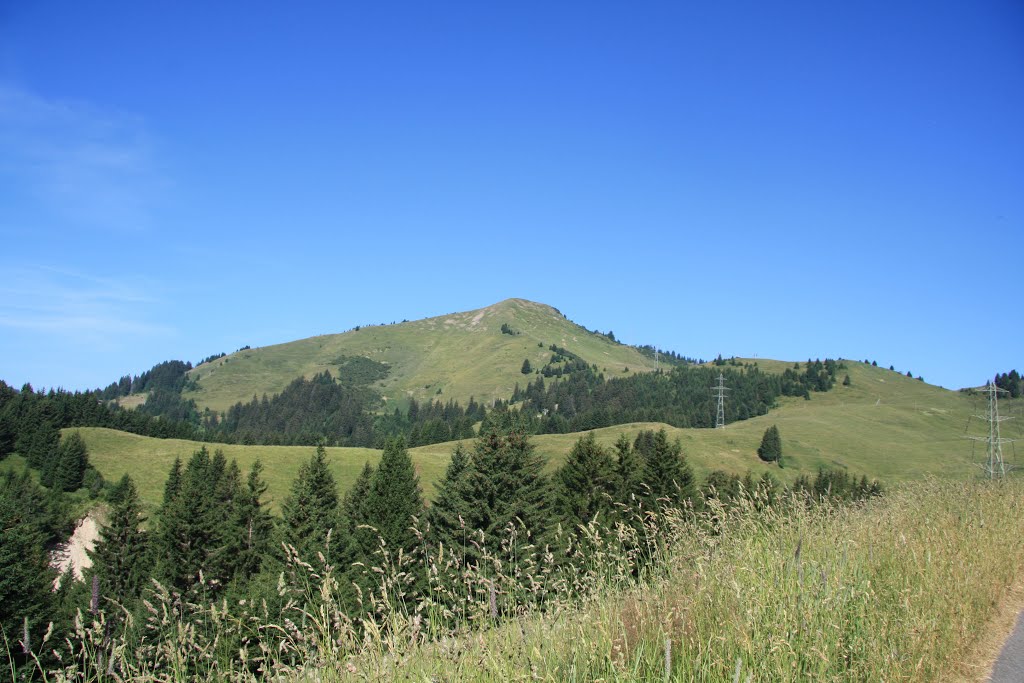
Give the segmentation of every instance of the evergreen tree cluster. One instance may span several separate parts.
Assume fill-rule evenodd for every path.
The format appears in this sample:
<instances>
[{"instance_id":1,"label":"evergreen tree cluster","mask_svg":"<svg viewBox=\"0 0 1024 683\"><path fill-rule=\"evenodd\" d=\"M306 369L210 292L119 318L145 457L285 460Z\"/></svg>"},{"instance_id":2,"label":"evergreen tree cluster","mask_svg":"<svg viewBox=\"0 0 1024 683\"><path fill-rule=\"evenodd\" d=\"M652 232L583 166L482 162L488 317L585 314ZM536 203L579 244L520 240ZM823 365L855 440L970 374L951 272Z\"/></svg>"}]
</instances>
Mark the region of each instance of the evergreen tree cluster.
<instances>
[{"instance_id":1,"label":"evergreen tree cluster","mask_svg":"<svg viewBox=\"0 0 1024 683\"><path fill-rule=\"evenodd\" d=\"M224 357L228 354L224 352L213 354L204 358L197 363L196 367L204 364L209 363Z\"/></svg>"},{"instance_id":2,"label":"evergreen tree cluster","mask_svg":"<svg viewBox=\"0 0 1024 683\"><path fill-rule=\"evenodd\" d=\"M1015 368L1008 373L997 374L995 377L995 386L1008 392L1010 398L1018 398L1024 394L1024 380Z\"/></svg>"},{"instance_id":3,"label":"evergreen tree cluster","mask_svg":"<svg viewBox=\"0 0 1024 683\"><path fill-rule=\"evenodd\" d=\"M876 480L870 480L864 475L859 479L840 469L820 469L816 476L812 479L806 474L800 475L794 482L791 488L796 492L806 494L813 500L858 501L881 495L883 491L881 484Z\"/></svg>"},{"instance_id":4,"label":"evergreen tree cluster","mask_svg":"<svg viewBox=\"0 0 1024 683\"><path fill-rule=\"evenodd\" d=\"M422 404L414 399L410 400L407 411L403 414L397 407L391 415L379 417L375 422L375 443L380 444L385 439L400 436L404 436L409 447L414 447L455 440L471 438L475 436L474 424L484 419L486 412L485 407L472 397L464 408L457 401L451 400L444 402L431 399Z\"/></svg>"},{"instance_id":5,"label":"evergreen tree cluster","mask_svg":"<svg viewBox=\"0 0 1024 683\"><path fill-rule=\"evenodd\" d=\"M332 444L350 446L370 446L374 444L372 411L379 405L379 394L365 387L347 385L337 381L328 370L309 379L301 377L290 383L281 393L269 398L265 395L261 398L254 397L249 403L236 403L220 418L215 414L208 415L204 421L205 430L221 439L242 443L295 444L312 445L325 438Z\"/></svg>"},{"instance_id":6,"label":"evergreen tree cluster","mask_svg":"<svg viewBox=\"0 0 1024 683\"><path fill-rule=\"evenodd\" d=\"M50 551L72 531L73 523L60 493L45 490L36 484L27 469L19 473L9 469L0 475L0 628L8 646L0 649L0 666L7 672L12 665L18 669L31 662L28 651L39 652L42 638L50 622L59 620L58 596L54 594L53 586L57 576L50 562ZM27 634L28 646L23 645Z\"/></svg>"},{"instance_id":7,"label":"evergreen tree cluster","mask_svg":"<svg viewBox=\"0 0 1024 683\"><path fill-rule=\"evenodd\" d=\"M548 383L543 376L531 381L524 390L517 386L512 399L529 418L531 431L535 433L570 433L633 422L660 422L679 427L713 427L716 413L715 399L709 389L721 371L730 390L726 411L727 421L741 420L767 413L781 395L809 397L811 391L827 391L835 384L835 374L842 365L832 360L810 362L804 371L789 369L781 376L760 371L755 365L731 367L722 370L714 367L685 365L672 368L670 372L642 373L608 380L592 366L581 365L563 379Z\"/></svg>"},{"instance_id":8,"label":"evergreen tree cluster","mask_svg":"<svg viewBox=\"0 0 1024 683\"><path fill-rule=\"evenodd\" d=\"M553 352L552 356L546 364L540 369L540 374L547 378L558 378L573 372L587 372L592 369L596 370L582 358L562 347L553 344L549 346L549 350Z\"/></svg>"},{"instance_id":9,"label":"evergreen tree cluster","mask_svg":"<svg viewBox=\"0 0 1024 683\"><path fill-rule=\"evenodd\" d=\"M823 363L821 360L808 360L802 370L799 363L783 372L782 379L781 394L788 396L802 396L808 399L810 392L826 392L835 386L837 370L845 367L841 362L830 359L826 359Z\"/></svg>"},{"instance_id":10,"label":"evergreen tree cluster","mask_svg":"<svg viewBox=\"0 0 1024 683\"><path fill-rule=\"evenodd\" d=\"M257 460L245 481L236 461L228 462L220 449L211 456L204 446L183 465L179 459L175 462L167 481L162 504L155 516L152 543L153 575L165 586L183 594L200 587L209 595L217 596L229 586L248 583L270 552L274 540L270 532L274 525L260 497L266 488L259 477L262 467Z\"/></svg>"},{"instance_id":11,"label":"evergreen tree cluster","mask_svg":"<svg viewBox=\"0 0 1024 683\"><path fill-rule=\"evenodd\" d=\"M181 393L171 389L156 387L149 391L145 402L134 410L140 414L159 418L165 421L189 426L194 430L198 431L201 420L200 414L194 400L182 397Z\"/></svg>"},{"instance_id":12,"label":"evergreen tree cluster","mask_svg":"<svg viewBox=\"0 0 1024 683\"><path fill-rule=\"evenodd\" d=\"M695 365L701 365L705 363L704 360L687 357L672 351L660 349L650 345L634 346L640 353L649 358L658 360L660 362L670 366L686 364Z\"/></svg>"},{"instance_id":13,"label":"evergreen tree cluster","mask_svg":"<svg viewBox=\"0 0 1024 683\"><path fill-rule=\"evenodd\" d=\"M73 491L85 486L93 496L98 495L103 485L102 477L89 463L87 449L79 434L75 432L62 439L60 430L71 427L100 426L149 436L171 438L192 438L196 433L186 424L149 416L107 404L95 392L35 391L28 383L18 392L0 380L0 460L13 452L21 453L31 468L38 472L40 482L47 487L62 491Z\"/></svg>"},{"instance_id":14,"label":"evergreen tree cluster","mask_svg":"<svg viewBox=\"0 0 1024 683\"><path fill-rule=\"evenodd\" d=\"M297 378L282 393L234 405L221 418L211 411L206 414L203 424L206 439L251 444L313 445L323 442L328 445L345 446L380 447L391 437L404 436L411 447L473 437L473 424L484 418L485 408L472 398L465 408L452 399L446 402L430 400L422 404L413 399L404 413L399 409L380 415L374 413L382 402L379 393L365 386L357 386L335 379L328 370L309 379Z\"/></svg>"},{"instance_id":15,"label":"evergreen tree cluster","mask_svg":"<svg viewBox=\"0 0 1024 683\"><path fill-rule=\"evenodd\" d=\"M159 363L148 370L134 377L129 375L122 376L119 380L96 392L105 400L110 400L130 395L157 390L161 390L173 393L179 393L186 387L188 379L187 374L193 367L191 362L172 360ZM203 361L215 359L217 355Z\"/></svg>"},{"instance_id":16,"label":"evergreen tree cluster","mask_svg":"<svg viewBox=\"0 0 1024 683\"><path fill-rule=\"evenodd\" d=\"M341 497L322 444L302 466L282 503L279 519L268 513L261 465L256 461L246 476L220 452L201 448L186 462L177 459L168 473L162 504L147 521L134 484L127 475L106 491L108 513L92 555L93 567L85 579L96 582L94 597L79 584L55 595L47 550L71 531L61 492L41 489L28 473L5 472L0 481L0 623L9 642L17 643L27 627L30 643L37 644L52 620L58 634L71 626L76 610L103 612L111 625L150 622L152 592L167 591L171 608L187 604L258 605L274 611L287 601L314 615L316 595L303 592L301 566L314 573L333 572L344 609L354 618L378 608L384 581L400 580L395 596L419 605L428 598L452 614L459 614L462 570L477 567L474 576L492 576L490 590L502 572L587 561L588 524L630 529L641 518L657 517L665 505L685 511L711 504L731 505L744 498L768 505L784 492L773 478L713 471L699 487L678 441L670 441L665 431L641 431L632 441L623 436L610 448L597 442L592 432L578 439L564 464L549 477L518 412L498 412L469 448L457 445L432 505L426 507L419 479L403 439L389 439L376 469L367 464L351 489ZM880 485L839 471L821 470L815 479L800 477L794 489L807 494L807 500L856 500L880 494ZM224 643L228 657L245 643ZM438 564L455 568L440 575L430 569ZM15 648L9 652L22 663L28 659ZM501 615L506 608L494 606L492 614Z\"/></svg>"}]
</instances>

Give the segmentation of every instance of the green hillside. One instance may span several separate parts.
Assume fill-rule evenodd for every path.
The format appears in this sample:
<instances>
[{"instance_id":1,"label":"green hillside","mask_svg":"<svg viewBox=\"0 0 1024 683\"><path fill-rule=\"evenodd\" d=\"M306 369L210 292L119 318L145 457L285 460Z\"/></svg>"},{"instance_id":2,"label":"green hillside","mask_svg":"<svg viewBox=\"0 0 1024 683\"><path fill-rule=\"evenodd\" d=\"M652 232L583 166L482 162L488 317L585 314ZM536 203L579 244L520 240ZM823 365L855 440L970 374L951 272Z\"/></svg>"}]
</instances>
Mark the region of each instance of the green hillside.
<instances>
[{"instance_id":1,"label":"green hillside","mask_svg":"<svg viewBox=\"0 0 1024 683\"><path fill-rule=\"evenodd\" d=\"M481 403L496 398L508 399L516 383L529 381L521 372L524 358L538 369L552 357L548 345L555 344L612 373L654 370L654 362L633 348L613 342L569 321L551 306L518 299L509 299L482 309L391 325L366 327L341 334L324 335L277 345L240 351L194 368L189 377L198 381L198 389L184 393L200 406L222 411L239 401L280 392L295 378L329 370L336 376L348 359L362 357L389 365L388 377L374 383L390 406L405 407L410 399L455 399L464 405L472 395ZM502 334L502 325L507 325L515 334Z\"/></svg>"},{"instance_id":2,"label":"green hillside","mask_svg":"<svg viewBox=\"0 0 1024 683\"><path fill-rule=\"evenodd\" d=\"M865 474L891 484L931 475L943 478L965 478L979 476L984 447L973 449L965 434L983 435L985 425L969 416L983 412L982 399L936 387L887 370L847 361L851 387L839 385L825 394L813 394L812 400L786 398L768 415L728 425L724 430L666 428L672 438L680 439L691 464L701 477L715 467L739 474L768 472L787 482L802 472L814 472L820 467L843 467L855 475ZM89 448L91 460L108 480L129 473L135 479L147 504L154 505L160 501L164 479L175 457L186 458L203 444L188 441L153 439L106 429L79 429ZM208 445L222 450L246 469L256 457L263 461L272 500L279 504L299 466L314 450L310 447ZM454 443L444 443L412 449L412 456L428 498L434 493L433 483L442 476ZM349 487L366 461L376 462L381 452L372 449L330 448L330 462L341 489ZM783 443L785 469L763 463L755 455L763 432L769 425L778 424ZM579 435L538 435L532 440L555 468L563 459ZM656 424L631 424L596 430L598 441L610 445L623 433L633 437L640 429L662 427ZM1004 415L1021 415L1024 402L1002 402ZM1024 424L1024 419L1006 423L1006 435L1015 436ZM761 367L784 368L785 364L760 361ZM1007 460L1014 465L1015 451L1008 446Z\"/></svg>"}]
</instances>

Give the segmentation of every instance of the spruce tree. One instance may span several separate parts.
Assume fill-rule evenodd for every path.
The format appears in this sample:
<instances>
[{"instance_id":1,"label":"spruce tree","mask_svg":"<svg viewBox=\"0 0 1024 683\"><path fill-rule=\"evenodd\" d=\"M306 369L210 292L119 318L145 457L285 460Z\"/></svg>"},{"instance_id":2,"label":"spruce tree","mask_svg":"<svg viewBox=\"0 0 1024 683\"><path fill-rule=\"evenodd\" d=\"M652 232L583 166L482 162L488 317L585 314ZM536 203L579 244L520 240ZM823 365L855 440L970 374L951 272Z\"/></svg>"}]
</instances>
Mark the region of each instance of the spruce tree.
<instances>
[{"instance_id":1,"label":"spruce tree","mask_svg":"<svg viewBox=\"0 0 1024 683\"><path fill-rule=\"evenodd\" d=\"M468 504L463 488L470 465L470 456L460 442L455 447L443 478L436 486L436 496L427 511L429 533L428 537L432 545L444 545L447 551L458 553L460 557L468 541L465 521L469 515Z\"/></svg>"},{"instance_id":2,"label":"spruce tree","mask_svg":"<svg viewBox=\"0 0 1024 683\"><path fill-rule=\"evenodd\" d=\"M420 518L423 512L423 499L419 481L404 442L400 438L388 441L373 479L367 500L368 522L377 529L381 538L393 552L401 548L408 556L417 545L417 539L411 528L414 522L413 517Z\"/></svg>"},{"instance_id":3,"label":"spruce tree","mask_svg":"<svg viewBox=\"0 0 1024 683\"><path fill-rule=\"evenodd\" d=\"M166 506L171 501L180 493L183 462L180 457L176 457L169 472L168 478L165 483L162 505Z\"/></svg>"},{"instance_id":4,"label":"spruce tree","mask_svg":"<svg viewBox=\"0 0 1024 683\"><path fill-rule=\"evenodd\" d=\"M344 532L345 544L332 544L332 556L335 562L347 575L351 583L356 585L363 596L373 591L378 582L377 577L371 574L370 567L374 566L373 557L379 546L379 538L371 523L370 497L375 477L375 469L367 461L353 485L345 494L341 503L340 528ZM369 604L364 600L363 604L355 606L365 611Z\"/></svg>"},{"instance_id":5,"label":"spruce tree","mask_svg":"<svg viewBox=\"0 0 1024 683\"><path fill-rule=\"evenodd\" d=\"M328 555L328 532L331 532L331 543L340 542L337 536L339 530L338 495L335 480L327 465L325 448L321 444L307 463L302 465L282 506L285 542L296 548L301 558L308 562L315 562L318 551Z\"/></svg>"},{"instance_id":6,"label":"spruce tree","mask_svg":"<svg viewBox=\"0 0 1024 683\"><path fill-rule=\"evenodd\" d=\"M154 576L169 589L185 592L198 581L198 574L202 567L203 551L208 544L206 534L199 533L202 527L200 507L203 494L194 481L204 475L210 459L205 447L195 452L183 470L180 458L173 463L165 487L164 502L156 513L154 540L152 548L155 567Z\"/></svg>"},{"instance_id":7,"label":"spruce tree","mask_svg":"<svg viewBox=\"0 0 1024 683\"><path fill-rule=\"evenodd\" d=\"M578 439L570 452L565 463L553 476L553 510L562 523L570 529L575 529L580 525L585 525L599 515L606 517L612 508L613 497L616 493L615 467L610 452L596 442L593 431Z\"/></svg>"},{"instance_id":8,"label":"spruce tree","mask_svg":"<svg viewBox=\"0 0 1024 683\"><path fill-rule=\"evenodd\" d=\"M245 493L240 469L233 458L228 464L222 451L218 449L211 460L210 468L207 474L210 498L212 502L210 525L211 533L210 546L207 550L204 565L204 574L222 585L227 585L239 575L240 548L244 534L243 521L240 516L239 509L244 503Z\"/></svg>"},{"instance_id":9,"label":"spruce tree","mask_svg":"<svg viewBox=\"0 0 1024 683\"><path fill-rule=\"evenodd\" d=\"M507 562L516 557L523 560L527 553L526 546L532 545L534 554L543 551L547 543L550 526L550 485L544 473L545 460L534 452L534 447L513 416L504 418L504 426L493 426L477 438L460 492L467 512L466 525L470 532L483 532L483 545L495 556ZM479 560L481 553L475 545L467 548L467 562L474 563ZM517 543L509 542L510 529L516 534Z\"/></svg>"},{"instance_id":10,"label":"spruce tree","mask_svg":"<svg viewBox=\"0 0 1024 683\"><path fill-rule=\"evenodd\" d=\"M98 540L90 554L93 564L93 570L98 578L101 597L130 608L131 602L137 597L149 574L146 534L139 527L145 521L136 488L132 479L126 474L108 493L109 511L106 524L100 529Z\"/></svg>"},{"instance_id":11,"label":"spruce tree","mask_svg":"<svg viewBox=\"0 0 1024 683\"><path fill-rule=\"evenodd\" d=\"M644 463L641 454L634 448L625 434L621 434L615 445L616 455L615 473L616 477L616 486L615 501L632 509L645 495L648 489L644 484Z\"/></svg>"},{"instance_id":12,"label":"spruce tree","mask_svg":"<svg viewBox=\"0 0 1024 683\"><path fill-rule=\"evenodd\" d=\"M664 499L671 505L680 505L688 500L692 501L695 495L695 483L693 474L682 452L681 444L678 440L669 443L666 431L662 428L657 432L646 430L639 432L633 446L644 458L644 482L649 488L651 498L656 501Z\"/></svg>"},{"instance_id":13,"label":"spruce tree","mask_svg":"<svg viewBox=\"0 0 1024 683\"><path fill-rule=\"evenodd\" d=\"M51 568L46 548L53 536L46 522L48 515L45 494L32 480L27 470L20 475L9 469L0 478L0 629L9 646L0 648L0 665L9 672L12 657L15 667L31 669L30 658L22 654L20 644L26 624L29 636L29 647L36 652L40 651L41 639L49 624L56 616L53 588L56 572Z\"/></svg>"},{"instance_id":14,"label":"spruce tree","mask_svg":"<svg viewBox=\"0 0 1024 683\"><path fill-rule=\"evenodd\" d=\"M764 433L761 444L758 449L758 455L764 462L777 462L781 468L782 464L782 450L781 441L778 429L776 425L771 425Z\"/></svg>"},{"instance_id":15,"label":"spruce tree","mask_svg":"<svg viewBox=\"0 0 1024 683\"><path fill-rule=\"evenodd\" d=\"M30 432L23 432L16 443L17 450L26 456L30 467L40 472L40 482L48 488L52 487L56 468L60 437L60 432L48 421L40 424Z\"/></svg>"},{"instance_id":16,"label":"spruce tree","mask_svg":"<svg viewBox=\"0 0 1024 683\"><path fill-rule=\"evenodd\" d=\"M233 476L237 486L237 476L231 475L222 452L218 450L212 458L205 446L193 454L183 471L179 461L174 462L165 489L164 501L156 516L155 532L152 545L155 559L155 576L166 586L183 593L197 586L201 573L206 582L204 590L218 593L231 578L231 561L226 548L231 516L230 502L237 493L227 491L233 487L226 483Z\"/></svg>"},{"instance_id":17,"label":"spruce tree","mask_svg":"<svg viewBox=\"0 0 1024 683\"><path fill-rule=\"evenodd\" d=\"M61 440L58 448L55 469L53 470L51 487L61 491L69 492L74 491L82 486L85 473L89 465L86 445L77 430Z\"/></svg>"},{"instance_id":18,"label":"spruce tree","mask_svg":"<svg viewBox=\"0 0 1024 683\"><path fill-rule=\"evenodd\" d=\"M17 435L17 421L12 411L5 407L0 409L0 460L2 460L8 455L14 451Z\"/></svg>"},{"instance_id":19,"label":"spruce tree","mask_svg":"<svg viewBox=\"0 0 1024 683\"><path fill-rule=\"evenodd\" d=\"M248 474L245 488L235 507L233 525L237 533L228 544L236 558L235 563L236 577L244 581L250 579L259 573L266 558L270 556L273 548L274 528L273 518L267 508L267 503L263 498L267 490L267 485L262 478L263 465L258 458L252 465Z\"/></svg>"}]
</instances>

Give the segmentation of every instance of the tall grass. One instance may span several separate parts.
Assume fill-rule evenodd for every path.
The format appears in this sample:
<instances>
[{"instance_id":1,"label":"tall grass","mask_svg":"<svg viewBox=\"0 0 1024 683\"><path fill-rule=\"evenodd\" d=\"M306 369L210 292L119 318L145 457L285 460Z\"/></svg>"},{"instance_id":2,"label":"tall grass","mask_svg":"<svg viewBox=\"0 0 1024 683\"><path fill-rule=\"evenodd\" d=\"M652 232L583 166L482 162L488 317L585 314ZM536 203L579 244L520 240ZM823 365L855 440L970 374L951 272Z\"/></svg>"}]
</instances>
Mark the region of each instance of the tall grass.
<instances>
[{"instance_id":1,"label":"tall grass","mask_svg":"<svg viewBox=\"0 0 1024 683\"><path fill-rule=\"evenodd\" d=\"M445 548L424 548L422 557L393 556L383 545L372 573L377 588L361 596L361 609L351 615L343 611L337 571L319 557L312 563L291 555L278 583L278 603L232 605L173 595L155 586L142 624L130 617L81 619L61 650L61 668L46 673L49 680L184 680L207 679L478 681L535 680L584 681L941 681L949 677L1024 565L1024 481L955 483L924 481L858 505L811 504L795 498L770 506L756 494L729 508L712 499L699 515L688 510L639 510L612 529L595 523L580 531L567 557L537 551L511 563L486 555L479 565L465 567ZM413 586L429 586L415 601ZM510 527L508 543L524 531Z\"/></svg>"}]
</instances>

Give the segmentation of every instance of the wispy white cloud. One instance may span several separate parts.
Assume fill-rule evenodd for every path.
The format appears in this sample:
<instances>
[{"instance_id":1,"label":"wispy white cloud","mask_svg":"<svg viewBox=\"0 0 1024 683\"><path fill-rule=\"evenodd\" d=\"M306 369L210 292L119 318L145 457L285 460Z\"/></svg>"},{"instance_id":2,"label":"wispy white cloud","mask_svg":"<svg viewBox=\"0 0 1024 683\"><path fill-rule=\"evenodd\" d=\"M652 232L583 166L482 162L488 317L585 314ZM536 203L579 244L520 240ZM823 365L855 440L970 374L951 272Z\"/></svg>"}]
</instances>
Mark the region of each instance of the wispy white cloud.
<instances>
[{"instance_id":1,"label":"wispy white cloud","mask_svg":"<svg viewBox=\"0 0 1024 683\"><path fill-rule=\"evenodd\" d=\"M155 162L152 140L142 120L136 117L99 109L86 103L48 99L21 89L0 84L0 179L8 186L9 200L25 204L46 213L57 212L66 223L81 228L103 228L118 231L144 230L151 227L154 207L164 194L168 183Z\"/></svg>"},{"instance_id":2,"label":"wispy white cloud","mask_svg":"<svg viewBox=\"0 0 1024 683\"><path fill-rule=\"evenodd\" d=\"M174 328L162 323L149 322L151 308L160 302L149 293L147 283L97 277L63 269L39 267L5 270L0 288L0 328L50 334L100 350L116 349L141 340L175 333Z\"/></svg>"}]
</instances>

